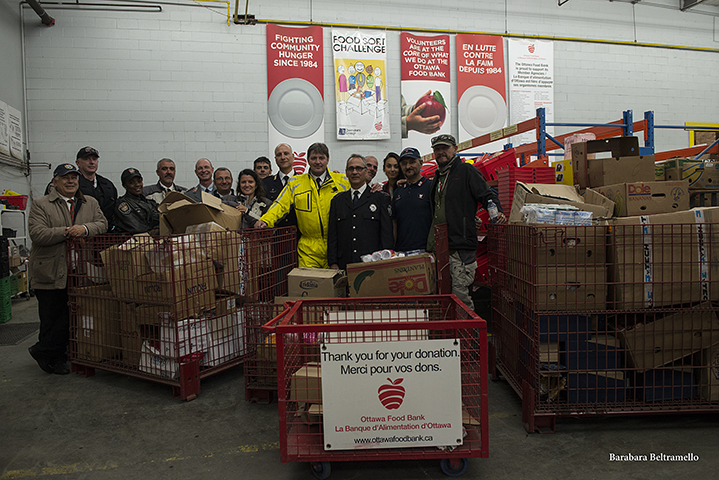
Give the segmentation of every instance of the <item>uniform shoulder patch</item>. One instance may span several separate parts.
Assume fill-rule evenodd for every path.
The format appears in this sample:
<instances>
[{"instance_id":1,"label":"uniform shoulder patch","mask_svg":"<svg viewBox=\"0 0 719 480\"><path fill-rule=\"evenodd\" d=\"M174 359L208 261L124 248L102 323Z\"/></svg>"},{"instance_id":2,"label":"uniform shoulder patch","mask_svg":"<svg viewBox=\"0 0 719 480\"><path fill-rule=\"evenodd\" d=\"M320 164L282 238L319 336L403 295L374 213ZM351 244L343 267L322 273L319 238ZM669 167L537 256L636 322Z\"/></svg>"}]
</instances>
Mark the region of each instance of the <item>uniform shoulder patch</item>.
<instances>
[{"instance_id":1,"label":"uniform shoulder patch","mask_svg":"<svg viewBox=\"0 0 719 480\"><path fill-rule=\"evenodd\" d=\"M123 202L118 205L118 209L121 213L125 214L129 214L131 211L130 206L125 202Z\"/></svg>"}]
</instances>

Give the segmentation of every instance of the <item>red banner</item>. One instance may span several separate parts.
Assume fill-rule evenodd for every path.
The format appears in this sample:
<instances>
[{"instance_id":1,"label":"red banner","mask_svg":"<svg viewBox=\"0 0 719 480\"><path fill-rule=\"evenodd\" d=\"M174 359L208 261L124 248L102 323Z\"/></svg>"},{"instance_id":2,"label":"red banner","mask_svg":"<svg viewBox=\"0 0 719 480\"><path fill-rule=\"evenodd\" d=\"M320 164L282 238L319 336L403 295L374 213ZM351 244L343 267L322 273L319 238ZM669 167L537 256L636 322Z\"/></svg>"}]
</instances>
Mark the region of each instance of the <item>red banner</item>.
<instances>
[{"instance_id":1,"label":"red banner","mask_svg":"<svg viewBox=\"0 0 719 480\"><path fill-rule=\"evenodd\" d=\"M311 143L324 141L323 117L324 109L323 64L323 32L321 27L285 27L268 24L267 29L268 105L269 129L269 151L272 158L275 146L280 143L289 143L293 150L297 159Z\"/></svg>"},{"instance_id":2,"label":"red banner","mask_svg":"<svg viewBox=\"0 0 719 480\"><path fill-rule=\"evenodd\" d=\"M456 48L458 76L457 80L459 105L458 104L460 142L497 130L505 126L507 115L504 53L502 37L485 35L458 34L456 40Z\"/></svg>"},{"instance_id":3,"label":"red banner","mask_svg":"<svg viewBox=\"0 0 719 480\"><path fill-rule=\"evenodd\" d=\"M401 32L401 70L402 108L401 112L403 148L410 146L417 148L422 154L431 153L430 138L438 133L452 133L447 104L450 100L450 77L451 73L450 54L450 40L448 35L422 36Z\"/></svg>"}]
</instances>

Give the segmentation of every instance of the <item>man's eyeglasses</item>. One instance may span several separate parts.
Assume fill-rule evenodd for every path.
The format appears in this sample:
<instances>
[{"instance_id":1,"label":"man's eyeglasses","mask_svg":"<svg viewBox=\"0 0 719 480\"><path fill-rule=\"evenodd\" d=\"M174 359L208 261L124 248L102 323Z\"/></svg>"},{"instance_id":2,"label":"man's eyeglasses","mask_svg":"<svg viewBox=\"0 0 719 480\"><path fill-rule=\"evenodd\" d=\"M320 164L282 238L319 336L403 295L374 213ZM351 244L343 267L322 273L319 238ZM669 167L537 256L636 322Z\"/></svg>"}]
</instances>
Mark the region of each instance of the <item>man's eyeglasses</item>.
<instances>
[{"instance_id":1,"label":"man's eyeglasses","mask_svg":"<svg viewBox=\"0 0 719 480\"><path fill-rule=\"evenodd\" d=\"M362 166L351 166L346 168L348 172L361 171L366 170L366 167Z\"/></svg>"}]
</instances>

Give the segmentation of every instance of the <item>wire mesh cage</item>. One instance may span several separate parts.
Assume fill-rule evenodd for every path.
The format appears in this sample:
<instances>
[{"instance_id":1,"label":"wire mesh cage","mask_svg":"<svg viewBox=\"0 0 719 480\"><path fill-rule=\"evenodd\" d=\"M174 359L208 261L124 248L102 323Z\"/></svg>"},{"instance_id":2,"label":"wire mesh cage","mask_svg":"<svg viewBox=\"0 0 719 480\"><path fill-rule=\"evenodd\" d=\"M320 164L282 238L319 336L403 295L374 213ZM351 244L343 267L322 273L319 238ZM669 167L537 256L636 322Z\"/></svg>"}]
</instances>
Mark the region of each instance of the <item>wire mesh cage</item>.
<instances>
[{"instance_id":1,"label":"wire mesh cage","mask_svg":"<svg viewBox=\"0 0 719 480\"><path fill-rule=\"evenodd\" d=\"M264 327L268 333L276 335L281 461L303 461L314 462L423 458L456 459L488 456L488 441L486 323L451 295L433 296L302 300L294 303ZM422 442L438 434L443 425L424 423L417 410L401 408L405 393L397 372L431 372L439 367L431 365L442 347L435 347L446 340L458 348L458 388L456 397L425 378L419 391L413 391L405 377L407 396L439 394L445 404L457 406L457 415L461 415L463 439L452 439L450 446L422 446ZM365 354L366 365L350 361L336 367L342 376L357 374L357 384L369 381L371 402L365 403L348 416L346 427L324 425L333 405L350 405L359 400L345 388L334 387L336 380L327 369L330 361L339 361L353 349L365 349L373 353ZM351 446L331 445L327 429L357 429L358 433ZM404 349L405 367L389 365L390 356L382 356L382 349ZM430 362L417 346L430 342L435 356ZM371 407L385 413L373 417Z\"/></svg>"},{"instance_id":2,"label":"wire mesh cage","mask_svg":"<svg viewBox=\"0 0 719 480\"><path fill-rule=\"evenodd\" d=\"M699 221L688 223L662 224L628 216L604 226L518 225L494 226L490 240L493 287L492 295L495 365L522 398L524 423L529 431L555 427L556 416L591 414L624 414L654 412L708 412L719 408L719 224Z\"/></svg>"},{"instance_id":3,"label":"wire mesh cage","mask_svg":"<svg viewBox=\"0 0 719 480\"><path fill-rule=\"evenodd\" d=\"M286 274L296 265L295 229L291 227L271 230L205 231L182 235L164 236L107 234L87 239L81 238L68 241L69 287L71 314L71 360L75 369L91 374L93 368L117 371L177 386L183 399L199 393L199 379L243 362L253 351L254 343L248 342L248 305L267 301L287 292Z\"/></svg>"}]
</instances>

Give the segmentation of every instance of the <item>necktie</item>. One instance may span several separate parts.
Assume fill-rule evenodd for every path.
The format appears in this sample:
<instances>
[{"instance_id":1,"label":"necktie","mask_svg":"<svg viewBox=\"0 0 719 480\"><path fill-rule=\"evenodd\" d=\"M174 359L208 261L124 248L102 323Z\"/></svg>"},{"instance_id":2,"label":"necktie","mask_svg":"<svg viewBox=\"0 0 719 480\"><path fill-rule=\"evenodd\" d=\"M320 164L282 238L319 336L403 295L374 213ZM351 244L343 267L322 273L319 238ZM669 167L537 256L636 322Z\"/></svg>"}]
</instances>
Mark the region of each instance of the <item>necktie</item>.
<instances>
[{"instance_id":1,"label":"necktie","mask_svg":"<svg viewBox=\"0 0 719 480\"><path fill-rule=\"evenodd\" d=\"M69 199L68 202L71 219L74 223L75 215L75 206L74 201L73 199Z\"/></svg>"},{"instance_id":2,"label":"necktie","mask_svg":"<svg viewBox=\"0 0 719 480\"><path fill-rule=\"evenodd\" d=\"M353 193L353 205L356 205L358 201L360 195L358 190Z\"/></svg>"},{"instance_id":3,"label":"necktie","mask_svg":"<svg viewBox=\"0 0 719 480\"><path fill-rule=\"evenodd\" d=\"M316 181L317 181L318 191L321 188L322 182L321 178L317 178Z\"/></svg>"}]
</instances>

